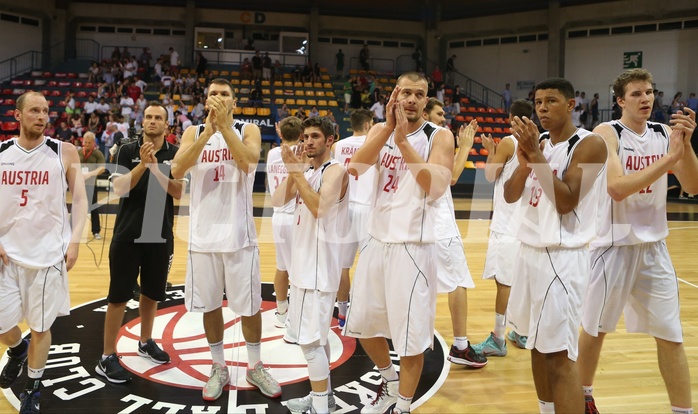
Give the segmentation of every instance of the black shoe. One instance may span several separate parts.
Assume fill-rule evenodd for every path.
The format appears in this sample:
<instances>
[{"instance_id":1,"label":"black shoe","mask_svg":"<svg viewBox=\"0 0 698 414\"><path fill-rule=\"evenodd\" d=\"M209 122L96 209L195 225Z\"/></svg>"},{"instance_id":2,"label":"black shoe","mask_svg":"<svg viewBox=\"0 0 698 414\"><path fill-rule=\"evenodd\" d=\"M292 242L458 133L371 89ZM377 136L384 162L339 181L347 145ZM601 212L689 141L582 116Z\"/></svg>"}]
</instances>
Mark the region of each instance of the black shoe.
<instances>
[{"instance_id":1,"label":"black shoe","mask_svg":"<svg viewBox=\"0 0 698 414\"><path fill-rule=\"evenodd\" d=\"M120 364L119 358L114 352L105 359L100 359L95 369L96 373L102 376L112 383L123 383L131 381L132 378L129 372Z\"/></svg>"},{"instance_id":2,"label":"black shoe","mask_svg":"<svg viewBox=\"0 0 698 414\"><path fill-rule=\"evenodd\" d=\"M29 389L25 389L20 395L20 407L19 414L40 414L40 390L39 385L40 381L36 380L33 388Z\"/></svg>"},{"instance_id":3,"label":"black shoe","mask_svg":"<svg viewBox=\"0 0 698 414\"><path fill-rule=\"evenodd\" d=\"M486 357L482 354L478 354L469 343L468 347L463 350L460 350L453 345L451 348L449 355L447 359L451 362L456 364L469 366L473 368L481 368L485 366L488 362Z\"/></svg>"},{"instance_id":4,"label":"black shoe","mask_svg":"<svg viewBox=\"0 0 698 414\"><path fill-rule=\"evenodd\" d=\"M152 339L148 339L145 345L141 345L139 340L137 352L141 357L149 358L154 362L160 364L170 363L170 357L165 351L161 350L158 346Z\"/></svg>"},{"instance_id":5,"label":"black shoe","mask_svg":"<svg viewBox=\"0 0 698 414\"><path fill-rule=\"evenodd\" d=\"M133 300L138 301L140 300L141 290L140 285L137 284L133 292Z\"/></svg>"},{"instance_id":6,"label":"black shoe","mask_svg":"<svg viewBox=\"0 0 698 414\"><path fill-rule=\"evenodd\" d=\"M28 339L23 339L27 343L27 347L24 352L24 353L18 356L13 356L9 349L7 353L8 361L0 375L0 388L4 389L9 388L16 379L21 373L23 368L26 363L28 355Z\"/></svg>"},{"instance_id":7,"label":"black shoe","mask_svg":"<svg viewBox=\"0 0 698 414\"><path fill-rule=\"evenodd\" d=\"M166 288L168 289L172 288L172 283L168 282L166 282Z\"/></svg>"}]
</instances>

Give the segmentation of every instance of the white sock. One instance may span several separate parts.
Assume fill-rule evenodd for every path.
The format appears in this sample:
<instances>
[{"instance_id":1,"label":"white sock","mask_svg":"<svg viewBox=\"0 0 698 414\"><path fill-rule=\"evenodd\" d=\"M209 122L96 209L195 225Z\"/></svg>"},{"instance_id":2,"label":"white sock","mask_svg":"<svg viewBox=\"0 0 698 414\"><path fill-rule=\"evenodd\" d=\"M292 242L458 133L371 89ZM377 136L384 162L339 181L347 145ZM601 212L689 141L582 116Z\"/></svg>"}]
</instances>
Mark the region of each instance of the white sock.
<instances>
[{"instance_id":1,"label":"white sock","mask_svg":"<svg viewBox=\"0 0 698 414\"><path fill-rule=\"evenodd\" d=\"M346 316L348 308L348 301L344 301L340 302L339 301L337 302L338 306L338 313L339 315Z\"/></svg>"},{"instance_id":2,"label":"white sock","mask_svg":"<svg viewBox=\"0 0 698 414\"><path fill-rule=\"evenodd\" d=\"M378 370L382 377L387 381L394 381L399 379L398 375L393 364L392 363L388 366L383 368L378 368Z\"/></svg>"},{"instance_id":3,"label":"white sock","mask_svg":"<svg viewBox=\"0 0 698 414\"><path fill-rule=\"evenodd\" d=\"M590 398L592 395L593 391L593 387L594 386L590 385L589 386L583 385L583 389L585 397L589 396Z\"/></svg>"},{"instance_id":4,"label":"white sock","mask_svg":"<svg viewBox=\"0 0 698 414\"><path fill-rule=\"evenodd\" d=\"M311 392L310 394L312 398L312 405L316 413L329 413L328 400L328 392L319 392L321 393Z\"/></svg>"},{"instance_id":5,"label":"white sock","mask_svg":"<svg viewBox=\"0 0 698 414\"><path fill-rule=\"evenodd\" d=\"M467 336L463 336L465 337L454 337L454 346L459 350L463 350L467 348L469 344L469 342Z\"/></svg>"},{"instance_id":6,"label":"white sock","mask_svg":"<svg viewBox=\"0 0 698 414\"><path fill-rule=\"evenodd\" d=\"M226 366L224 354L223 340L219 342L212 344L208 343L211 351L213 363L217 363L224 367Z\"/></svg>"},{"instance_id":7,"label":"white sock","mask_svg":"<svg viewBox=\"0 0 698 414\"><path fill-rule=\"evenodd\" d=\"M286 314L288 310L289 305L288 300L284 300L282 301L278 301L276 302L277 306L277 312L280 314Z\"/></svg>"},{"instance_id":8,"label":"white sock","mask_svg":"<svg viewBox=\"0 0 698 414\"><path fill-rule=\"evenodd\" d=\"M553 414L555 413L554 404L553 402L546 402L539 400L539 410L541 414Z\"/></svg>"},{"instance_id":9,"label":"white sock","mask_svg":"<svg viewBox=\"0 0 698 414\"><path fill-rule=\"evenodd\" d=\"M254 369L257 363L261 361L261 343L259 342L255 343L247 342L246 347L248 355L248 369Z\"/></svg>"},{"instance_id":10,"label":"white sock","mask_svg":"<svg viewBox=\"0 0 698 414\"><path fill-rule=\"evenodd\" d=\"M36 369L29 367L27 367L27 372L28 378L33 379L41 379L45 370L45 368Z\"/></svg>"},{"instance_id":11,"label":"white sock","mask_svg":"<svg viewBox=\"0 0 698 414\"><path fill-rule=\"evenodd\" d=\"M671 408L673 414L693 414L693 409L691 408L684 408L673 406Z\"/></svg>"},{"instance_id":12,"label":"white sock","mask_svg":"<svg viewBox=\"0 0 698 414\"><path fill-rule=\"evenodd\" d=\"M504 339L505 334L506 330L506 319L505 315L504 315L497 313L495 315L495 323L494 332L495 336L499 339Z\"/></svg>"},{"instance_id":13,"label":"white sock","mask_svg":"<svg viewBox=\"0 0 698 414\"><path fill-rule=\"evenodd\" d=\"M410 406L412 401L412 397L407 398L398 393L397 403L395 408L399 409L401 412L406 413L410 412Z\"/></svg>"}]
</instances>

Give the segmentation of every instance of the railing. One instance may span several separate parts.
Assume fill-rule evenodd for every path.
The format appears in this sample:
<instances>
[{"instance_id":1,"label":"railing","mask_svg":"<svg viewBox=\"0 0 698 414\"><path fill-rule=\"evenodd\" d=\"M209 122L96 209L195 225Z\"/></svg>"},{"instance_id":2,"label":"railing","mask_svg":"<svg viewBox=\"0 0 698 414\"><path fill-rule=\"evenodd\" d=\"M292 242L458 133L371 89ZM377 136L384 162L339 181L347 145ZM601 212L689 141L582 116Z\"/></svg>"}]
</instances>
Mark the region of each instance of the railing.
<instances>
[{"instance_id":1,"label":"railing","mask_svg":"<svg viewBox=\"0 0 698 414\"><path fill-rule=\"evenodd\" d=\"M238 50L228 49L218 50L204 49L206 50L195 50L194 55L194 61L189 64L183 66L193 66L196 61L196 55L201 51L203 56L208 60L208 64L239 65L247 57L250 61L255 54L255 50ZM294 67L297 65L304 67L309 57L303 54L293 53L269 52L269 56L273 63L277 60L285 67Z\"/></svg>"},{"instance_id":2,"label":"railing","mask_svg":"<svg viewBox=\"0 0 698 414\"><path fill-rule=\"evenodd\" d=\"M101 48L100 44L96 41L92 39L76 39L76 58L81 59L91 59L96 61L100 61L101 53Z\"/></svg>"},{"instance_id":3,"label":"railing","mask_svg":"<svg viewBox=\"0 0 698 414\"><path fill-rule=\"evenodd\" d=\"M369 64L369 70L372 71L384 73L395 73L395 61L391 59L381 58L369 58L368 62ZM358 57L351 57L349 64L349 69L363 70L363 68L360 64L360 61Z\"/></svg>"},{"instance_id":4,"label":"railing","mask_svg":"<svg viewBox=\"0 0 698 414\"><path fill-rule=\"evenodd\" d=\"M96 42L98 49L98 54L95 60L101 61L107 59L111 59L112 53L117 46L122 54L124 46L125 47L129 49L128 51L131 56L135 56L138 60L138 58L142 52L143 48L149 46L139 46L129 45L123 46L119 45L101 45ZM154 60L157 61L157 57L154 57ZM154 62L150 64L154 64Z\"/></svg>"},{"instance_id":5,"label":"railing","mask_svg":"<svg viewBox=\"0 0 698 414\"><path fill-rule=\"evenodd\" d=\"M0 62L0 83L11 79L17 76L43 67L42 62L43 64L44 57L42 53L38 51L29 51Z\"/></svg>"}]
</instances>

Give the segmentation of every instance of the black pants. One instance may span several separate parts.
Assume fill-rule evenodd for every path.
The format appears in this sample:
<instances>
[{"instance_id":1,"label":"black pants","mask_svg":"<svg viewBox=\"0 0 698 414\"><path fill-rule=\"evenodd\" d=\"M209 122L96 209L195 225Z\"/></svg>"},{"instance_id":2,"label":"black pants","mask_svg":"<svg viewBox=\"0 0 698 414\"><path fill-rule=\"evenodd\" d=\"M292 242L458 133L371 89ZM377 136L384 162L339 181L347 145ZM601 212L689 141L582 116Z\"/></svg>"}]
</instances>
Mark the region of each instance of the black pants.
<instances>
[{"instance_id":1,"label":"black pants","mask_svg":"<svg viewBox=\"0 0 698 414\"><path fill-rule=\"evenodd\" d=\"M88 194L92 191L92 202L91 200L92 205L90 213L91 215L91 230L92 234L100 233L101 229L98 207L94 205L98 202L98 192L96 186L92 185L86 185L86 190Z\"/></svg>"}]
</instances>

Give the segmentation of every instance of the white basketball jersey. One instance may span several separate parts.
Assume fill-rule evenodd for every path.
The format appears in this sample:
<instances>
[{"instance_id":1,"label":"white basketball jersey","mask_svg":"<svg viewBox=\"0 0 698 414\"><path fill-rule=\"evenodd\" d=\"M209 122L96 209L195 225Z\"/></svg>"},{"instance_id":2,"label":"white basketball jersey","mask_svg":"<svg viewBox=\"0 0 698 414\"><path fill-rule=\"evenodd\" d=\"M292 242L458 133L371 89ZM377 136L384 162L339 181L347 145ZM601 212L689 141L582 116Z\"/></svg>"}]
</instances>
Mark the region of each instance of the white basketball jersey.
<instances>
[{"instance_id":1,"label":"white basketball jersey","mask_svg":"<svg viewBox=\"0 0 698 414\"><path fill-rule=\"evenodd\" d=\"M510 158L503 166L501 171L494 184L493 201L493 213L490 226L490 230L494 232L515 236L517 233L519 219L517 210L520 203L507 203L504 197L504 185L519 165L518 159L516 155L516 151L518 146L518 141L510 135L502 139L508 139L512 141L514 145L514 153Z\"/></svg>"},{"instance_id":2,"label":"white basketball jersey","mask_svg":"<svg viewBox=\"0 0 698 414\"><path fill-rule=\"evenodd\" d=\"M276 190L283 180L288 177L288 173L281 156L281 147L277 147L270 150L267 155L266 171L270 195L273 196ZM282 207L274 207L274 213L284 213L293 214L295 209L295 200L292 199Z\"/></svg>"},{"instance_id":3,"label":"white basketball jersey","mask_svg":"<svg viewBox=\"0 0 698 414\"><path fill-rule=\"evenodd\" d=\"M293 247L294 253L289 274L291 283L298 288L317 290L324 292L334 292L338 290L342 267L340 253L341 240L346 237L349 229L348 196L343 197L336 205L321 218L315 218L298 194L296 198L295 221L296 228L293 232ZM321 189L323 174L330 168L343 168L336 159L330 159L317 170L312 167L303 174L310 185L316 192Z\"/></svg>"},{"instance_id":4,"label":"white basketball jersey","mask_svg":"<svg viewBox=\"0 0 698 414\"><path fill-rule=\"evenodd\" d=\"M28 151L20 147L17 137L0 144L0 216L0 242L11 260L22 267L41 269L63 262L71 236L69 217L66 205L66 192L68 188L62 158L63 142L45 136L43 143Z\"/></svg>"},{"instance_id":5,"label":"white basketball jersey","mask_svg":"<svg viewBox=\"0 0 698 414\"><path fill-rule=\"evenodd\" d=\"M569 213L562 215L556 211L554 201L549 199L541 187L534 171L531 171L522 194L520 202L520 209L521 225L518 231L517 236L521 242L536 247L549 247L578 248L587 245L596 235L596 219L598 199L598 186L604 183L600 179L601 173L596 175L594 187L579 202L575 209ZM546 139L543 153L555 176L559 179L563 178L579 143L592 134L584 129L577 129L573 136L565 141L554 144L548 139L548 133L541 134L541 139Z\"/></svg>"},{"instance_id":6,"label":"white basketball jersey","mask_svg":"<svg viewBox=\"0 0 698 414\"><path fill-rule=\"evenodd\" d=\"M409 170L394 140L394 131L381 150L376 166L378 174L378 184L375 189L374 207L371 215L369 227L369 235L384 243L401 243L405 242L424 243L433 243L436 239L434 225L436 212L434 202L428 202L426 193L418 185L414 176ZM406 137L409 143L422 158L427 161L431 152L432 140L437 131L442 128L430 122L424 122L419 129Z\"/></svg>"},{"instance_id":7,"label":"white basketball jersey","mask_svg":"<svg viewBox=\"0 0 698 414\"><path fill-rule=\"evenodd\" d=\"M450 186L449 186L441 197L436 200L436 210L435 225L436 237L438 240L449 239L455 237L460 237L460 233L456 223L453 199Z\"/></svg>"},{"instance_id":8,"label":"white basketball jersey","mask_svg":"<svg viewBox=\"0 0 698 414\"><path fill-rule=\"evenodd\" d=\"M374 195L377 182L377 170L370 168L363 174L357 177L349 176L349 202L365 205L372 205ZM341 140L336 143L334 149L334 158L340 162L346 169L354 153L362 146L366 139L365 135L362 136L351 136Z\"/></svg>"},{"instance_id":9,"label":"white basketball jersey","mask_svg":"<svg viewBox=\"0 0 698 414\"><path fill-rule=\"evenodd\" d=\"M668 236L668 230L666 212L667 174L647 187L619 202L614 201L608 194L606 184L602 189L599 202L599 238L592 243L593 247L617 245L631 245L662 240ZM618 138L618 154L625 175L644 169L668 153L670 133L665 125L648 121L644 134L638 135L618 121L607 122L616 133ZM604 173L604 185L607 179Z\"/></svg>"},{"instance_id":10,"label":"white basketball jersey","mask_svg":"<svg viewBox=\"0 0 698 414\"><path fill-rule=\"evenodd\" d=\"M255 171L244 172L239 169L221 133L216 131L209 139L196 164L191 170L190 224L189 249L196 252L233 252L245 247L258 245L253 216L252 194ZM246 123L235 119L232 130L242 139ZM199 138L199 134L204 130L204 124L197 127L195 140Z\"/></svg>"}]
</instances>

